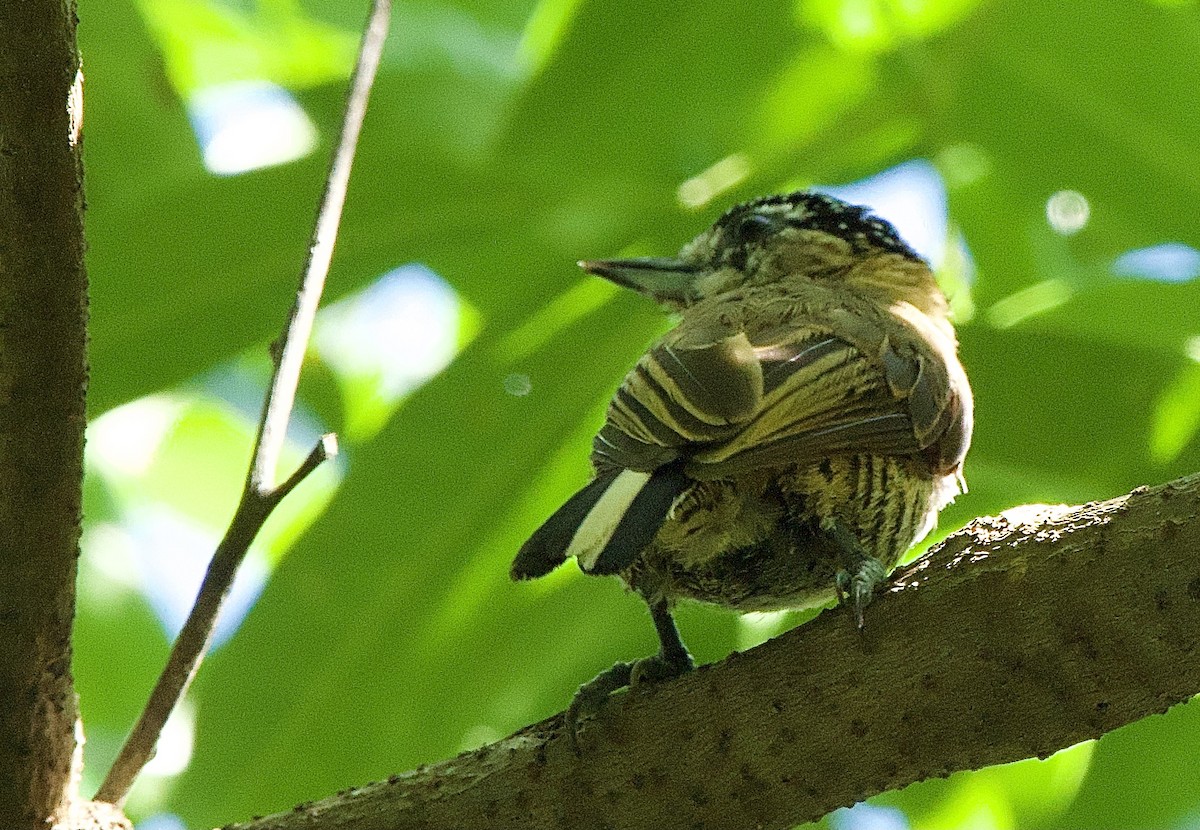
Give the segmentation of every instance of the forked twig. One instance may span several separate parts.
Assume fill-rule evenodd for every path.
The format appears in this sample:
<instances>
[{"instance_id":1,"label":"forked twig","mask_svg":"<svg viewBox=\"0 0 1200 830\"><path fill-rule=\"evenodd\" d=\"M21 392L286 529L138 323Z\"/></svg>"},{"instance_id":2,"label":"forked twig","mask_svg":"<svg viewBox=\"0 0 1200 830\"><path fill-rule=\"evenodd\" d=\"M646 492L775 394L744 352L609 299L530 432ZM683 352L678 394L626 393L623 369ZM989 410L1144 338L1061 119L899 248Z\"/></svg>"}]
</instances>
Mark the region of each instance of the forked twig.
<instances>
[{"instance_id":1,"label":"forked twig","mask_svg":"<svg viewBox=\"0 0 1200 830\"><path fill-rule=\"evenodd\" d=\"M232 584L233 579L251 544L275 506L314 469L337 452L336 436L325 434L301 466L279 486L273 483L296 393L302 363L333 252L355 150L366 110L368 97L379 64L390 15L390 0L374 0L351 81L340 138L331 163L299 289L281 338L272 349L274 367L257 432L249 473L237 508L226 533L215 552L191 612L173 646L168 661L144 709L94 799L121 806L152 753L164 725L189 686L210 643L217 617Z\"/></svg>"}]
</instances>

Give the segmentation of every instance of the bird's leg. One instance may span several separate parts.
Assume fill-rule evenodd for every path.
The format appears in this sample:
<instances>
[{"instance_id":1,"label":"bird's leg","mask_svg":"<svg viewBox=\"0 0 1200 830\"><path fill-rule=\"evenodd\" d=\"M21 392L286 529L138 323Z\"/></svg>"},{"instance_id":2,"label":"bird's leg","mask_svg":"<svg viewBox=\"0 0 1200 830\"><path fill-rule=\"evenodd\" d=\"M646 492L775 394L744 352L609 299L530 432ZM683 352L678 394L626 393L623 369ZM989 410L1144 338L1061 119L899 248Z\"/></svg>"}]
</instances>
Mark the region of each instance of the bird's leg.
<instances>
[{"instance_id":1,"label":"bird's leg","mask_svg":"<svg viewBox=\"0 0 1200 830\"><path fill-rule=\"evenodd\" d=\"M633 666L631 682L635 684L644 680L655 681L676 677L694 668L693 660L683 643L673 618L665 600L650 603L650 611L660 642L660 652L656 655L639 660Z\"/></svg>"},{"instance_id":2,"label":"bird's leg","mask_svg":"<svg viewBox=\"0 0 1200 830\"><path fill-rule=\"evenodd\" d=\"M572 749L579 755L578 730L580 717L597 713L611 692L643 682L656 682L681 675L694 668L694 662L683 643L665 599L647 603L660 641L659 654L632 662L620 662L580 686L565 715L564 725Z\"/></svg>"},{"instance_id":3,"label":"bird's leg","mask_svg":"<svg viewBox=\"0 0 1200 830\"><path fill-rule=\"evenodd\" d=\"M839 549L841 566L835 577L835 586L840 604L851 604L856 626L860 629L864 626L864 610L872 601L875 590L886 578L888 572L880 560L868 554L857 539L839 518L822 523L822 527Z\"/></svg>"}]
</instances>

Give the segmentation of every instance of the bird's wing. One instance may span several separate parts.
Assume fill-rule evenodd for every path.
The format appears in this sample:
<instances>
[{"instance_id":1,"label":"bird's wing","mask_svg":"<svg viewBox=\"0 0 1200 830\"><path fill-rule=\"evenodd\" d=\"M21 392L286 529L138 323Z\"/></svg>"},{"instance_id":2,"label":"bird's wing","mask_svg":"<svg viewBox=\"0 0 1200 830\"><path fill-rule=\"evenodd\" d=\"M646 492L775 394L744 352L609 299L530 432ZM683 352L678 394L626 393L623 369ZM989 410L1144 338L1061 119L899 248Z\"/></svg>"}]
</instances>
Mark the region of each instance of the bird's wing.
<instances>
[{"instance_id":1,"label":"bird's wing","mask_svg":"<svg viewBox=\"0 0 1200 830\"><path fill-rule=\"evenodd\" d=\"M682 457L690 456L692 449L726 440L761 409L764 391L763 362L747 335L742 332L720 332L686 338L670 337L656 345L641 358L618 389L607 412L606 423L593 441L593 460L599 470L614 467L649 472Z\"/></svg>"},{"instance_id":2,"label":"bird's wing","mask_svg":"<svg viewBox=\"0 0 1200 830\"><path fill-rule=\"evenodd\" d=\"M950 339L918 312L872 318L847 309L829 309L820 317L792 320L773 329L753 332L688 328L685 322L643 356L617 392L592 447L596 478L546 521L523 546L513 566L514 578L542 576L572 555L588 573L612 574L629 567L662 526L674 502L697 480L724 478L747 470L812 463L839 452L867 452L889 455L923 454L935 474L957 472L970 437L971 395Z\"/></svg>"},{"instance_id":3,"label":"bird's wing","mask_svg":"<svg viewBox=\"0 0 1200 830\"><path fill-rule=\"evenodd\" d=\"M771 330L704 337L686 331L657 345L640 360L614 398L605 425L594 442L593 458L599 470L614 467L648 472L679 459L692 478L713 479L756 468L817 462L830 454L851 451L904 455L930 451L934 468L956 469L969 439L970 395L950 342L931 326L921 331L920 320L871 319L850 311L831 309L818 318L795 320Z\"/></svg>"}]
</instances>

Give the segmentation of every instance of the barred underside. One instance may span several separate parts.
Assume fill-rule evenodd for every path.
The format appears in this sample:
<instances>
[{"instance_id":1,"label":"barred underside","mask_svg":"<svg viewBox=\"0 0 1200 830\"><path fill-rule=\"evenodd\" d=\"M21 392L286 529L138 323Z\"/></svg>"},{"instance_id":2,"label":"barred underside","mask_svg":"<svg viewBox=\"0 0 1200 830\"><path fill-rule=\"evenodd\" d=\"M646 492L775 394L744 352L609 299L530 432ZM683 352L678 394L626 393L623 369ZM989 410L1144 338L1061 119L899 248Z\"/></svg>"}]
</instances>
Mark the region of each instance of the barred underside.
<instances>
[{"instance_id":1,"label":"barred underside","mask_svg":"<svg viewBox=\"0 0 1200 830\"><path fill-rule=\"evenodd\" d=\"M820 529L826 519L837 518L860 540L867 552L889 568L932 527L938 508L937 481L917 462L902 457L853 454L833 457L806 467L744 475L733 480L703 482L681 503L628 575L634 587L650 596L681 597L736 608L743 611L809 607L831 601L841 551Z\"/></svg>"},{"instance_id":2,"label":"barred underside","mask_svg":"<svg viewBox=\"0 0 1200 830\"><path fill-rule=\"evenodd\" d=\"M869 553L890 568L914 544L928 533L940 507L936 502L937 480L911 459L901 457L859 454L831 458L827 462L799 470L788 480L792 494L803 497L811 515L819 521L827 517L836 517L846 522Z\"/></svg>"}]
</instances>

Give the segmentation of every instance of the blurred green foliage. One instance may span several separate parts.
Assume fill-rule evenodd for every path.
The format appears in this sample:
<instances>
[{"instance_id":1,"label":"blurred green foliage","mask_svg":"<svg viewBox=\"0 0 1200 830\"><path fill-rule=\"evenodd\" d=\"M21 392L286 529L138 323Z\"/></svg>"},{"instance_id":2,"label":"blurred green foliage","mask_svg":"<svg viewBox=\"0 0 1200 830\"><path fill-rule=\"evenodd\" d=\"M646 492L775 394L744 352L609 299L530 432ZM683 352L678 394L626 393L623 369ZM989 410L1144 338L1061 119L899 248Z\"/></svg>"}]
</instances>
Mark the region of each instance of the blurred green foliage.
<instances>
[{"instance_id":1,"label":"blurred green foliage","mask_svg":"<svg viewBox=\"0 0 1200 830\"><path fill-rule=\"evenodd\" d=\"M582 256L672 251L732 201L789 187L850 182L910 158L928 159L946 182L951 240L963 240L970 258L949 257L945 279L956 287L963 355L978 399L976 438L966 469L973 490L943 515L943 533L971 517L1023 502L1099 499L1200 469L1200 281L1157 282L1113 275L1112 261L1128 249L1175 241L1200 247L1195 205L1200 197L1200 17L1193 2L1096 1L848 0L671 3L641 0L398 0L389 50L373 98L326 299L350 294L403 262L424 262L452 285L472 315L459 357L374 429L353 431L339 488L331 475L274 537L286 543L330 497L328 508L279 563L243 629L207 662L191 695L197 741L187 771L135 790L134 813L175 812L196 828L265 813L454 754L561 709L582 679L654 647L642 607L611 581L583 579L570 568L534 585L510 585L507 564L524 537L585 477L589 436L618 377L665 322L645 300L583 283L571 264ZM94 414L169 388L194 395L142 485L219 529L241 483L252 413L231 418L196 396L197 378L248 353L259 361L291 300L365 5L329 0L80 0L81 37L87 80L86 152ZM903 811L913 827L1174 827L1200 814L1200 709L1189 704L1055 757L926 782L876 800ZM145 602L90 553L84 562L76 648L91 777L98 779L145 696L168 644ZM295 163L223 179L205 171L183 101L209 83L266 78L291 89L319 131L319 151ZM680 623L699 658L713 661L792 620L740 621L716 610L685 608ZM351 388L315 359L302 385L302 406L333 429L342 428ZM131 483L98 476L88 482L88 532L120 517ZM1047 199L1063 189L1084 193L1090 210L1085 227L1064 236L1047 223Z\"/></svg>"}]
</instances>

